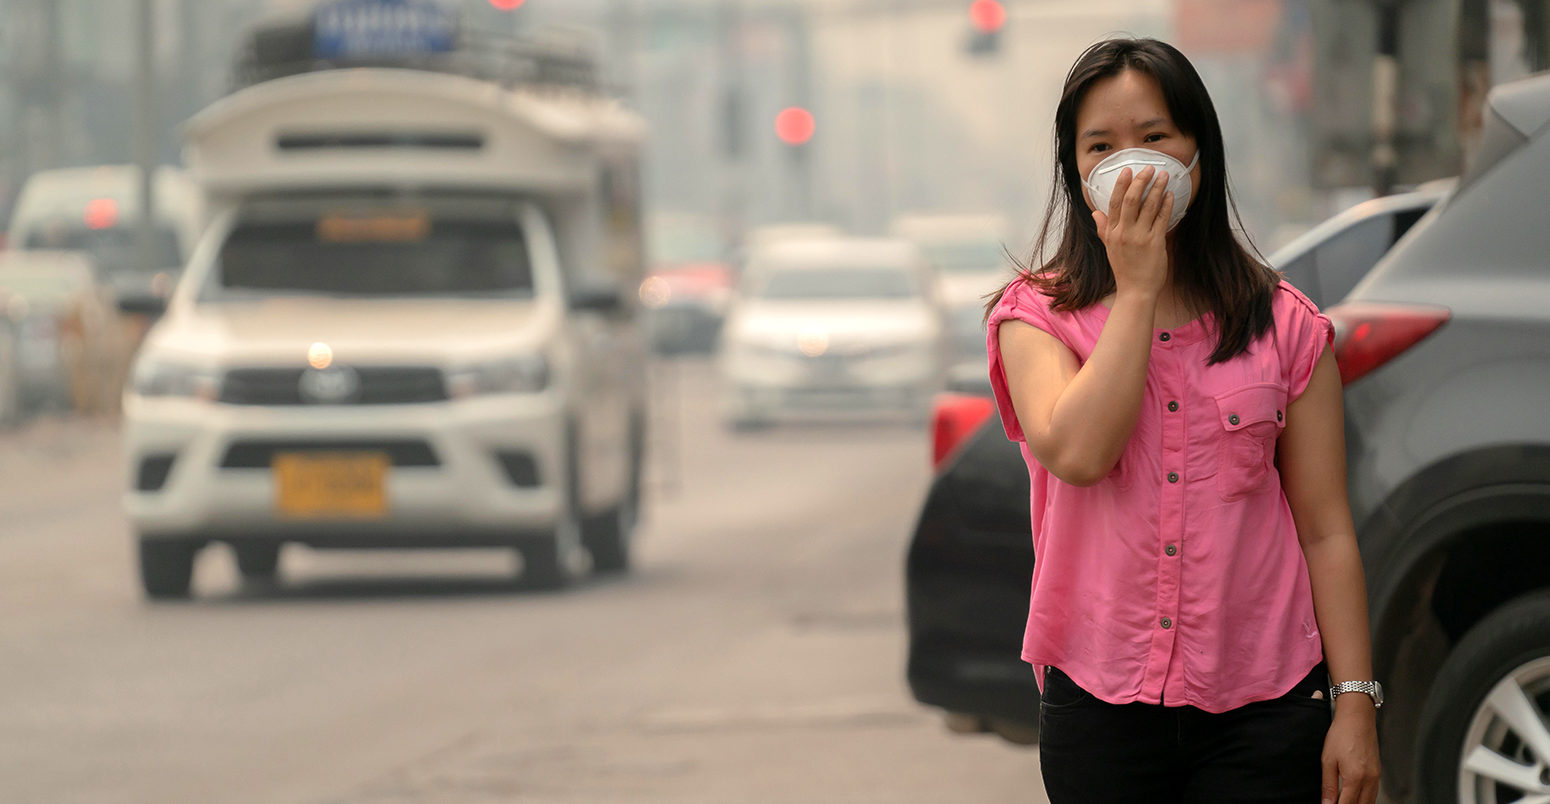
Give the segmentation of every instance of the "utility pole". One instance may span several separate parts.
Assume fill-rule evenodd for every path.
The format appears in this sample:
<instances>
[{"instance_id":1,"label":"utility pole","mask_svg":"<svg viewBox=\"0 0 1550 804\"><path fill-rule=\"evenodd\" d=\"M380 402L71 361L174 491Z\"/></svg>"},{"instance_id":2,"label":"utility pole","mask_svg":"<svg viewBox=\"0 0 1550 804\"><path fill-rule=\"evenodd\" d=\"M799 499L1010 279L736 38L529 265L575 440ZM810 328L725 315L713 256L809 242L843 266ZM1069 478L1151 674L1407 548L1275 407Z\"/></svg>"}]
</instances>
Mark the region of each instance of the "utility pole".
<instances>
[{"instance_id":1,"label":"utility pole","mask_svg":"<svg viewBox=\"0 0 1550 804\"><path fill-rule=\"evenodd\" d=\"M137 263L142 270L150 271L162 266L155 265L154 222L155 201L153 189L156 165L156 127L159 117L156 110L155 75L155 26L153 0L135 0L137 47L134 93L133 138L134 159L139 168L138 196L140 213L136 231Z\"/></svg>"},{"instance_id":2,"label":"utility pole","mask_svg":"<svg viewBox=\"0 0 1550 804\"><path fill-rule=\"evenodd\" d=\"M1373 107L1372 111L1373 145L1372 158L1374 191L1377 196L1384 196L1393 192L1397 180L1398 160L1395 138L1396 134L1399 71L1398 60L1399 16L1400 0L1378 0L1377 46L1373 67Z\"/></svg>"}]
</instances>

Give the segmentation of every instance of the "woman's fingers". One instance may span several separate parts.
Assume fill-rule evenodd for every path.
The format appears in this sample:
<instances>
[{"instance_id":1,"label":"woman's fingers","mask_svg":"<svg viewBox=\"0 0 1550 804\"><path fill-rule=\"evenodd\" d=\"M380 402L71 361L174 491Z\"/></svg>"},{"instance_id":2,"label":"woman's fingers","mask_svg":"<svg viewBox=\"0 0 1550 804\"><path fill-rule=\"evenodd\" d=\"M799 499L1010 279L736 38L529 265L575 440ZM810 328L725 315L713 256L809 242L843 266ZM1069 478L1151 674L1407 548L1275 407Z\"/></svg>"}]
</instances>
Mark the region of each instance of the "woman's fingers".
<instances>
[{"instance_id":1,"label":"woman's fingers","mask_svg":"<svg viewBox=\"0 0 1550 804\"><path fill-rule=\"evenodd\" d=\"M1092 214L1094 219L1098 234L1101 240L1106 240L1108 232L1108 216L1100 211L1094 210Z\"/></svg>"},{"instance_id":2,"label":"woman's fingers","mask_svg":"<svg viewBox=\"0 0 1550 804\"><path fill-rule=\"evenodd\" d=\"M1146 192L1139 215L1139 224L1150 229L1154 224L1163 200L1169 176L1166 172L1161 172L1152 183L1151 187Z\"/></svg>"},{"instance_id":3,"label":"woman's fingers","mask_svg":"<svg viewBox=\"0 0 1550 804\"><path fill-rule=\"evenodd\" d=\"M1166 233L1169 224L1176 199L1174 194L1164 192L1155 218L1152 223L1152 229L1154 233Z\"/></svg>"},{"instance_id":4,"label":"woman's fingers","mask_svg":"<svg viewBox=\"0 0 1550 804\"><path fill-rule=\"evenodd\" d=\"M1109 208L1106 213L1109 221L1123 221L1122 215L1126 194L1132 182L1133 174L1129 167L1122 170L1111 193Z\"/></svg>"},{"instance_id":5,"label":"woman's fingers","mask_svg":"<svg viewBox=\"0 0 1550 804\"><path fill-rule=\"evenodd\" d=\"M1141 206L1152 178L1155 174L1155 168L1147 167L1138 173L1125 192L1124 215L1124 223L1129 224L1138 222L1141 218Z\"/></svg>"}]
</instances>

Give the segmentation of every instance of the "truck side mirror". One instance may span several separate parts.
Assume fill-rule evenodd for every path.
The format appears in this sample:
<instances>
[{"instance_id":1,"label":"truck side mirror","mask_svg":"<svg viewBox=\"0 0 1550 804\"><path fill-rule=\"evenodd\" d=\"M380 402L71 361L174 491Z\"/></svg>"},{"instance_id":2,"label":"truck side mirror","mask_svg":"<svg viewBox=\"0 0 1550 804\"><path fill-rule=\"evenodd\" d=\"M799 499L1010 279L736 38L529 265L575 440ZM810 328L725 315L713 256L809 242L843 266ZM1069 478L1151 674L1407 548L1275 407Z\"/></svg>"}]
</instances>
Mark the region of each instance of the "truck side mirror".
<instances>
[{"instance_id":1,"label":"truck side mirror","mask_svg":"<svg viewBox=\"0 0 1550 804\"><path fill-rule=\"evenodd\" d=\"M617 314L623 312L624 300L619 290L613 286L597 285L577 288L571 292L569 305L572 310L596 312L607 315Z\"/></svg>"}]
</instances>

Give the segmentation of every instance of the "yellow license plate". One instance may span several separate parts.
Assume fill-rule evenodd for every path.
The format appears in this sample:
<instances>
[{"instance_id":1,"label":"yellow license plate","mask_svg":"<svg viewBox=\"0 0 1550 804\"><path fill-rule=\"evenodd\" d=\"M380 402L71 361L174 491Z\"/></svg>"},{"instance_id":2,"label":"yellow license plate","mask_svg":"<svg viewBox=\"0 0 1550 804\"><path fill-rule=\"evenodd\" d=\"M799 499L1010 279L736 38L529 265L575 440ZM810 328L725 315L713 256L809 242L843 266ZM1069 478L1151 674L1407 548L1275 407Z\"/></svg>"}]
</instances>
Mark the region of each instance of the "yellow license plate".
<instances>
[{"instance_id":1,"label":"yellow license plate","mask_svg":"<svg viewBox=\"0 0 1550 804\"><path fill-rule=\"evenodd\" d=\"M276 508L282 516L297 518L337 518L360 519L380 518L387 514L386 478L392 462L386 453L279 453L272 459L272 471L276 492Z\"/></svg>"}]
</instances>

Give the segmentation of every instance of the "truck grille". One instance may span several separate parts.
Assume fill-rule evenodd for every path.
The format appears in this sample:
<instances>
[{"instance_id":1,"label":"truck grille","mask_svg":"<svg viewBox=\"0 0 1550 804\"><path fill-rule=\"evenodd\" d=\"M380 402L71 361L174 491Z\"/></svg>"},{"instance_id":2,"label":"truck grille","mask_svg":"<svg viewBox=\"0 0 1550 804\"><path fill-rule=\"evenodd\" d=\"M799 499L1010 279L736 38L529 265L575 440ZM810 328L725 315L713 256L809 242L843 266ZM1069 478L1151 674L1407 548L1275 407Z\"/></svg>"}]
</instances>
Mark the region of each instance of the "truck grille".
<instances>
[{"instance_id":1,"label":"truck grille","mask_svg":"<svg viewBox=\"0 0 1550 804\"><path fill-rule=\"evenodd\" d=\"M360 367L354 369L359 378L359 390L343 405L382 405L427 403L448 400L445 383L441 371L435 368L413 367ZM227 404L238 405L291 406L309 404L324 404L305 399L302 394L301 382L305 369L248 368L228 371L222 381L220 401Z\"/></svg>"}]
</instances>

